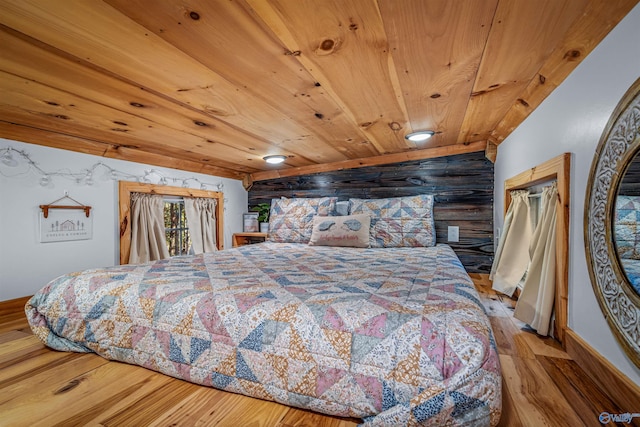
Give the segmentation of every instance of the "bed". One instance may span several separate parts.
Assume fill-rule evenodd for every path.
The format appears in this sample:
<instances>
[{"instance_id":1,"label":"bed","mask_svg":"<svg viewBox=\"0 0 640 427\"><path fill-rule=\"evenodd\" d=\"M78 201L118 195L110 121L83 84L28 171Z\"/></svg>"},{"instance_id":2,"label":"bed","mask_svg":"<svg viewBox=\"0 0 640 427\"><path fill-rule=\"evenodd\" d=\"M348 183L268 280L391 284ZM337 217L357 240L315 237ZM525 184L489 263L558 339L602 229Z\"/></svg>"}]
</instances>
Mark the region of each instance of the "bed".
<instances>
[{"instance_id":1,"label":"bed","mask_svg":"<svg viewBox=\"0 0 640 427\"><path fill-rule=\"evenodd\" d=\"M348 247L271 241L207 254L174 258L138 265L124 265L69 274L53 280L30 300L25 309L33 332L48 346L59 351L94 352L106 358L137 365L191 382L332 415L361 418L366 426L433 425L495 425L499 421L501 401L501 379L498 355L490 324L472 282L451 247L442 244L426 247Z\"/></svg>"}]
</instances>

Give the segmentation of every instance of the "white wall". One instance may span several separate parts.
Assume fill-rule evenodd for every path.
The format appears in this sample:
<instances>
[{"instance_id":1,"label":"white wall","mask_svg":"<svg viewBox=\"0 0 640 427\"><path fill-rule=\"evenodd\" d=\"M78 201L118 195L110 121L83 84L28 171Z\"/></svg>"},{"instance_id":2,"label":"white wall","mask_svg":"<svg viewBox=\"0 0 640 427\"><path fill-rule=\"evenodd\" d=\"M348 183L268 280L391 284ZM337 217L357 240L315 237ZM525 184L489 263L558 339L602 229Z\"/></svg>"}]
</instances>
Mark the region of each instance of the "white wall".
<instances>
[{"instance_id":1,"label":"white wall","mask_svg":"<svg viewBox=\"0 0 640 427\"><path fill-rule=\"evenodd\" d=\"M45 188L39 184L41 175L31 173L22 165L10 168L0 163L0 301L31 295L54 278L62 274L83 269L115 265L119 262L118 217L118 199L117 182L110 179L103 168L98 169L92 186L80 185L74 181L58 177L52 178L52 184ZM178 178L195 178L207 183L223 183L224 201L225 247L231 247L231 233L242 231L242 214L247 208L247 194L240 181L111 159L2 139L0 139L0 149L9 147L25 152L46 172L64 171L79 173L100 161L119 171L141 176L148 170L155 169L167 177ZM49 203L63 196L66 189L69 196L84 204L92 206L93 226L93 238L89 240L39 243L39 205ZM170 181L168 185L182 185ZM196 189L200 184L189 184Z\"/></svg>"},{"instance_id":2,"label":"white wall","mask_svg":"<svg viewBox=\"0 0 640 427\"><path fill-rule=\"evenodd\" d=\"M640 371L626 356L614 337L599 307L590 281L584 247L583 230L583 216L587 182L593 157L604 128L617 103L630 86L640 75L640 5L637 5L631 12L545 101L542 105L499 146L495 172L495 226L502 228L503 218L504 180L565 152L572 152L569 282L569 327L573 330L633 381L640 386Z\"/></svg>"}]
</instances>

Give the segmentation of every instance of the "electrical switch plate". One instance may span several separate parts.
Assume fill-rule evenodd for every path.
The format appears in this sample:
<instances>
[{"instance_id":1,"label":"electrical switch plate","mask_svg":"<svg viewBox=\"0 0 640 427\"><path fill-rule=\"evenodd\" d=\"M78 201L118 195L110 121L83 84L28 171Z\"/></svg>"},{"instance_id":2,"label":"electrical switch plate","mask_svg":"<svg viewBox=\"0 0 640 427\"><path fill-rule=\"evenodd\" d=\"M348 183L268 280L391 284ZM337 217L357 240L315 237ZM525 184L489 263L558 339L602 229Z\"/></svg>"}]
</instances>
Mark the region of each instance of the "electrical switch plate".
<instances>
[{"instance_id":1,"label":"electrical switch plate","mask_svg":"<svg viewBox=\"0 0 640 427\"><path fill-rule=\"evenodd\" d=\"M459 242L459 227L457 226L448 226L448 241L451 242Z\"/></svg>"}]
</instances>

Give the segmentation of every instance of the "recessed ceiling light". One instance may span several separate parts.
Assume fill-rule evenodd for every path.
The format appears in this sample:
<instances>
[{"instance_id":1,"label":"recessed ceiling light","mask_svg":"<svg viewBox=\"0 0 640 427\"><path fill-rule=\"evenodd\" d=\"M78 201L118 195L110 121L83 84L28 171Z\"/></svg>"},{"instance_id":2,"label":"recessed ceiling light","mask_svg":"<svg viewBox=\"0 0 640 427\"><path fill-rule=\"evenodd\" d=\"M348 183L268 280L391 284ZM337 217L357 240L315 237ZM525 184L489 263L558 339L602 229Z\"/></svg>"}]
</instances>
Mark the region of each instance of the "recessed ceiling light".
<instances>
[{"instance_id":1,"label":"recessed ceiling light","mask_svg":"<svg viewBox=\"0 0 640 427\"><path fill-rule=\"evenodd\" d=\"M262 158L268 163L273 164L278 164L282 163L286 160L286 156L282 155L269 155Z\"/></svg>"},{"instance_id":2,"label":"recessed ceiling light","mask_svg":"<svg viewBox=\"0 0 640 427\"><path fill-rule=\"evenodd\" d=\"M434 135L435 131L425 130L423 131L418 131L410 133L405 136L405 139L415 142L421 142L426 140L430 138Z\"/></svg>"}]
</instances>

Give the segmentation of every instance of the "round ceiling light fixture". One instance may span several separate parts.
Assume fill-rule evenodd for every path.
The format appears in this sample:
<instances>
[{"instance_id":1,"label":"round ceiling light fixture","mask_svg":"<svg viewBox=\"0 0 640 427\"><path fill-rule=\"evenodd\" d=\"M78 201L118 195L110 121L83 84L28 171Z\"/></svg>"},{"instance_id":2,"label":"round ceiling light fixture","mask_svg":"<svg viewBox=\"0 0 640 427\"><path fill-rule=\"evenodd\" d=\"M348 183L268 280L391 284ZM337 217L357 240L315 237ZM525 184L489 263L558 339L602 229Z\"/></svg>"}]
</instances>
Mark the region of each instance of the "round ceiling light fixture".
<instances>
[{"instance_id":1,"label":"round ceiling light fixture","mask_svg":"<svg viewBox=\"0 0 640 427\"><path fill-rule=\"evenodd\" d=\"M286 159L287 157L283 155L269 155L262 158L268 163L273 164L278 164L283 163Z\"/></svg>"},{"instance_id":2,"label":"round ceiling light fixture","mask_svg":"<svg viewBox=\"0 0 640 427\"><path fill-rule=\"evenodd\" d=\"M422 131L418 131L410 133L406 135L405 134L405 139L415 142L421 142L426 140L432 137L435 133L434 131L428 130L424 130Z\"/></svg>"}]
</instances>

